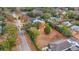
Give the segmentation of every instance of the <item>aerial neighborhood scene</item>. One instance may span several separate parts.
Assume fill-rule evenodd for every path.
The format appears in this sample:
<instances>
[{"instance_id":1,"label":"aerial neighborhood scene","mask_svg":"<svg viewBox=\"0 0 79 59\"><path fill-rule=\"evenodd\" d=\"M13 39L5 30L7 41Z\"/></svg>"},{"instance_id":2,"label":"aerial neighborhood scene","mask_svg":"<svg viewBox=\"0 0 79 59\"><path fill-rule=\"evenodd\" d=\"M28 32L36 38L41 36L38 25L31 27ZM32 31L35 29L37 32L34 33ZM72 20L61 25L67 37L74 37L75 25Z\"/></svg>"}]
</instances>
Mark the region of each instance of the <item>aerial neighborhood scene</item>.
<instances>
[{"instance_id":1,"label":"aerial neighborhood scene","mask_svg":"<svg viewBox=\"0 0 79 59\"><path fill-rule=\"evenodd\" d=\"M0 51L79 51L79 7L0 7Z\"/></svg>"}]
</instances>

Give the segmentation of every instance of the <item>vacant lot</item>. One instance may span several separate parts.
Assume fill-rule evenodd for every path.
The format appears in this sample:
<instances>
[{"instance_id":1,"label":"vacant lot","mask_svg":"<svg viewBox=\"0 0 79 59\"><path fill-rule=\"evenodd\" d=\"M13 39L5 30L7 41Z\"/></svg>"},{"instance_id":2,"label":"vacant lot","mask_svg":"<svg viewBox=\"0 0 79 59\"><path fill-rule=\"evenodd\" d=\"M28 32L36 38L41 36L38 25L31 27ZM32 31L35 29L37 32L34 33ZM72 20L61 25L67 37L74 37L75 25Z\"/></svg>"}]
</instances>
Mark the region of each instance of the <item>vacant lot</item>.
<instances>
[{"instance_id":1,"label":"vacant lot","mask_svg":"<svg viewBox=\"0 0 79 59\"><path fill-rule=\"evenodd\" d=\"M40 48L42 48L52 41L59 40L60 39L64 39L65 37L54 29L51 28L50 34L46 35L44 32L44 28L40 28L39 31L40 31L40 35L37 37L36 42L37 46Z\"/></svg>"}]
</instances>

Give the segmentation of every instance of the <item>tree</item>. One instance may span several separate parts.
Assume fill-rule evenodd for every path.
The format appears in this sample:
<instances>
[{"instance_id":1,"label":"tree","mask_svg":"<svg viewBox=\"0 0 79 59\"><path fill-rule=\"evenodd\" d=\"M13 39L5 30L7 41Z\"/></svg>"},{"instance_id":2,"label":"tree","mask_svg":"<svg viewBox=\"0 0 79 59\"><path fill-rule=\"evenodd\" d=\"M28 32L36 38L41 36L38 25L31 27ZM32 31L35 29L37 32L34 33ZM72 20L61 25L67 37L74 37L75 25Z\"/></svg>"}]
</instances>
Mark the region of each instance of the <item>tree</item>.
<instances>
[{"instance_id":1,"label":"tree","mask_svg":"<svg viewBox=\"0 0 79 59\"><path fill-rule=\"evenodd\" d=\"M72 7L68 7L68 10L74 10L74 8Z\"/></svg>"},{"instance_id":2,"label":"tree","mask_svg":"<svg viewBox=\"0 0 79 59\"><path fill-rule=\"evenodd\" d=\"M17 30L15 26L10 24L7 24L5 27L5 33L9 36L16 36Z\"/></svg>"},{"instance_id":3,"label":"tree","mask_svg":"<svg viewBox=\"0 0 79 59\"><path fill-rule=\"evenodd\" d=\"M6 41L2 42L2 46L4 50L2 51L9 51L10 49L10 45L7 39Z\"/></svg>"},{"instance_id":4,"label":"tree","mask_svg":"<svg viewBox=\"0 0 79 59\"><path fill-rule=\"evenodd\" d=\"M29 30L29 34L31 39L32 39L33 42L35 38L36 39L39 34L39 32L35 27L31 27Z\"/></svg>"},{"instance_id":5,"label":"tree","mask_svg":"<svg viewBox=\"0 0 79 59\"><path fill-rule=\"evenodd\" d=\"M0 16L0 21L4 21L4 17L2 16Z\"/></svg>"},{"instance_id":6,"label":"tree","mask_svg":"<svg viewBox=\"0 0 79 59\"><path fill-rule=\"evenodd\" d=\"M30 17L34 17L32 12L31 11L26 14Z\"/></svg>"},{"instance_id":7,"label":"tree","mask_svg":"<svg viewBox=\"0 0 79 59\"><path fill-rule=\"evenodd\" d=\"M40 33L39 32L35 27L31 27L27 33L28 33L33 43L37 50L41 50L40 49L36 44L35 40Z\"/></svg>"},{"instance_id":8,"label":"tree","mask_svg":"<svg viewBox=\"0 0 79 59\"><path fill-rule=\"evenodd\" d=\"M10 24L7 24L5 27L5 34L7 38L6 42L6 46L7 45L9 50L11 50L11 49L15 44L16 40L16 36L17 30L15 26ZM5 44L4 43L4 45L5 45Z\"/></svg>"},{"instance_id":9,"label":"tree","mask_svg":"<svg viewBox=\"0 0 79 59\"><path fill-rule=\"evenodd\" d=\"M71 37L71 32L68 27L64 26L58 26L56 29L57 31L61 33L67 37Z\"/></svg>"},{"instance_id":10,"label":"tree","mask_svg":"<svg viewBox=\"0 0 79 59\"><path fill-rule=\"evenodd\" d=\"M15 26L11 24L6 24L4 28L5 30L5 34L4 34L6 38L6 41L4 42L2 42L2 47L3 45L4 50L8 50L8 51L12 49L13 46L15 46L16 38L16 36L17 30Z\"/></svg>"},{"instance_id":11,"label":"tree","mask_svg":"<svg viewBox=\"0 0 79 59\"><path fill-rule=\"evenodd\" d=\"M44 34L49 34L50 32L50 27L47 23L45 26L44 32L46 33Z\"/></svg>"},{"instance_id":12,"label":"tree","mask_svg":"<svg viewBox=\"0 0 79 59\"><path fill-rule=\"evenodd\" d=\"M68 27L64 26L63 27L63 31L62 32L65 36L70 37L71 37L71 33Z\"/></svg>"},{"instance_id":13,"label":"tree","mask_svg":"<svg viewBox=\"0 0 79 59\"><path fill-rule=\"evenodd\" d=\"M31 11L35 8L31 7L28 7L24 10L27 11Z\"/></svg>"},{"instance_id":14,"label":"tree","mask_svg":"<svg viewBox=\"0 0 79 59\"><path fill-rule=\"evenodd\" d=\"M16 39L17 38L9 37L7 39L7 43L9 44L9 48L8 46L9 50L11 50L14 45L15 47Z\"/></svg>"},{"instance_id":15,"label":"tree","mask_svg":"<svg viewBox=\"0 0 79 59\"><path fill-rule=\"evenodd\" d=\"M69 19L74 19L75 17L75 13L74 12L70 10L71 11L67 11L67 14L66 14Z\"/></svg>"},{"instance_id":16,"label":"tree","mask_svg":"<svg viewBox=\"0 0 79 59\"><path fill-rule=\"evenodd\" d=\"M1 44L0 47L0 51L4 51L4 48Z\"/></svg>"},{"instance_id":17,"label":"tree","mask_svg":"<svg viewBox=\"0 0 79 59\"><path fill-rule=\"evenodd\" d=\"M51 15L50 13L44 13L42 17L41 15L41 18L48 19L52 16Z\"/></svg>"},{"instance_id":18,"label":"tree","mask_svg":"<svg viewBox=\"0 0 79 59\"><path fill-rule=\"evenodd\" d=\"M44 15L43 14L43 12L42 11L38 9L34 9L32 12L33 16L36 17Z\"/></svg>"},{"instance_id":19,"label":"tree","mask_svg":"<svg viewBox=\"0 0 79 59\"><path fill-rule=\"evenodd\" d=\"M10 12L9 8L5 7L4 9L3 7L3 13L5 16L10 15L11 10Z\"/></svg>"},{"instance_id":20,"label":"tree","mask_svg":"<svg viewBox=\"0 0 79 59\"><path fill-rule=\"evenodd\" d=\"M79 20L79 15L75 15L75 20Z\"/></svg>"}]
</instances>

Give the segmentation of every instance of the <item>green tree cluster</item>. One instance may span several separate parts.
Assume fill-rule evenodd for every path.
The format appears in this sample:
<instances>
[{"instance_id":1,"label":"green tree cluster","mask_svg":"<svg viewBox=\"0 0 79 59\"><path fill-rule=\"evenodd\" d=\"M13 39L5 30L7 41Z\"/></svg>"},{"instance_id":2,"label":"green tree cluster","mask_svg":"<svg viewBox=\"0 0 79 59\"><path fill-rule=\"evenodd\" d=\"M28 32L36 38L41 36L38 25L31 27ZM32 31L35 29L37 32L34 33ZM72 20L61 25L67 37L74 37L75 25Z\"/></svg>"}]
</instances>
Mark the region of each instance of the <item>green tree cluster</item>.
<instances>
[{"instance_id":1,"label":"green tree cluster","mask_svg":"<svg viewBox=\"0 0 79 59\"><path fill-rule=\"evenodd\" d=\"M44 30L45 34L49 34L50 32L50 28L49 24L46 24Z\"/></svg>"},{"instance_id":2,"label":"green tree cluster","mask_svg":"<svg viewBox=\"0 0 79 59\"><path fill-rule=\"evenodd\" d=\"M35 38L39 35L39 31L34 27L31 27L29 30L29 34L33 42L35 40L33 39L37 39Z\"/></svg>"},{"instance_id":3,"label":"green tree cluster","mask_svg":"<svg viewBox=\"0 0 79 59\"><path fill-rule=\"evenodd\" d=\"M15 26L14 25L6 24L5 28L5 32L4 36L6 37L6 41L0 42L0 50L6 51L10 51L11 50L14 45L15 47L16 39L16 34L17 30Z\"/></svg>"},{"instance_id":4,"label":"green tree cluster","mask_svg":"<svg viewBox=\"0 0 79 59\"><path fill-rule=\"evenodd\" d=\"M66 17L67 15L68 19L74 19L75 18L75 14L74 11L70 10L71 11L67 11Z\"/></svg>"},{"instance_id":5,"label":"green tree cluster","mask_svg":"<svg viewBox=\"0 0 79 59\"><path fill-rule=\"evenodd\" d=\"M33 43L37 50L41 50L40 49L37 45L35 41L35 40L40 33L39 32L35 27L31 27L28 32L29 35Z\"/></svg>"},{"instance_id":6,"label":"green tree cluster","mask_svg":"<svg viewBox=\"0 0 79 59\"><path fill-rule=\"evenodd\" d=\"M65 36L67 37L71 37L71 32L68 27L64 26L60 27L60 26L56 28L57 31L61 33Z\"/></svg>"},{"instance_id":7,"label":"green tree cluster","mask_svg":"<svg viewBox=\"0 0 79 59\"><path fill-rule=\"evenodd\" d=\"M44 19L49 19L51 16L51 14L49 13L44 13L43 16L40 17Z\"/></svg>"}]
</instances>

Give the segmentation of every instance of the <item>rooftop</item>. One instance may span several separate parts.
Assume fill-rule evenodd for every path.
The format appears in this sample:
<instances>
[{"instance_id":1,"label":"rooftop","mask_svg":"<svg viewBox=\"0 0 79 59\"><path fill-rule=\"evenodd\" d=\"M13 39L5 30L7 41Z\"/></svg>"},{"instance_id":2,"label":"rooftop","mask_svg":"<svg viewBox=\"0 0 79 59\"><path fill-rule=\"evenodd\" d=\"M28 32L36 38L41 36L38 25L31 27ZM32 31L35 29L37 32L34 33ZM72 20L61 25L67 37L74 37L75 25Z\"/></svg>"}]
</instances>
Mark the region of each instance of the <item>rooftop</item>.
<instances>
[{"instance_id":1,"label":"rooftop","mask_svg":"<svg viewBox=\"0 0 79 59\"><path fill-rule=\"evenodd\" d=\"M51 42L48 44L49 45L42 49L44 50L44 48L47 52L47 50L50 51L79 51L79 43L71 39L67 39L63 40L59 40L54 42Z\"/></svg>"},{"instance_id":2,"label":"rooftop","mask_svg":"<svg viewBox=\"0 0 79 59\"><path fill-rule=\"evenodd\" d=\"M71 27L72 30L79 31L79 26L74 25L74 26Z\"/></svg>"}]
</instances>

